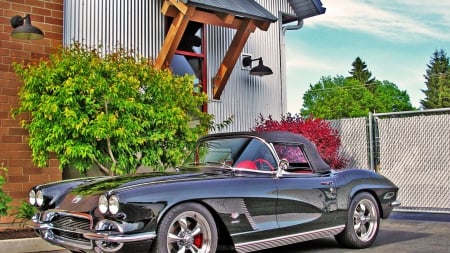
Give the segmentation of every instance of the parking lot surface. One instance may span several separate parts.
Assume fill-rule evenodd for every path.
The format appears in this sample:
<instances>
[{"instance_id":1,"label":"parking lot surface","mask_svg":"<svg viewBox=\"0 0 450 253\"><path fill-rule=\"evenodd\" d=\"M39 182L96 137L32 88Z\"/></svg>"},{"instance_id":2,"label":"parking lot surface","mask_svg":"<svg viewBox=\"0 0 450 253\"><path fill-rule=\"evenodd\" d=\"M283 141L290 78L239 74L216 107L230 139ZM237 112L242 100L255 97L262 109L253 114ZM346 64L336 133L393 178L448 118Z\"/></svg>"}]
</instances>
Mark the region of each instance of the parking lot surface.
<instances>
[{"instance_id":1,"label":"parking lot surface","mask_svg":"<svg viewBox=\"0 0 450 253\"><path fill-rule=\"evenodd\" d=\"M320 252L331 253L350 253L355 252L362 253L366 252L377 253L421 253L425 252L440 253L446 253L450 252L450 215L428 214L412 214L412 215L396 213L389 219L381 221L380 230L377 238L371 248L360 250L342 248L332 237L306 242L300 243L293 245L261 251L257 253L316 253ZM61 250L59 251L52 251L52 253L70 253L69 251Z\"/></svg>"},{"instance_id":2,"label":"parking lot surface","mask_svg":"<svg viewBox=\"0 0 450 253\"><path fill-rule=\"evenodd\" d=\"M339 253L359 252L388 253L420 253L426 252L439 253L446 253L450 252L450 215L430 214L404 214L396 213L389 219L381 221L380 230L377 238L371 248L360 250L342 248L332 237L297 244L279 248L261 251L258 253L310 253L314 252Z\"/></svg>"}]
</instances>

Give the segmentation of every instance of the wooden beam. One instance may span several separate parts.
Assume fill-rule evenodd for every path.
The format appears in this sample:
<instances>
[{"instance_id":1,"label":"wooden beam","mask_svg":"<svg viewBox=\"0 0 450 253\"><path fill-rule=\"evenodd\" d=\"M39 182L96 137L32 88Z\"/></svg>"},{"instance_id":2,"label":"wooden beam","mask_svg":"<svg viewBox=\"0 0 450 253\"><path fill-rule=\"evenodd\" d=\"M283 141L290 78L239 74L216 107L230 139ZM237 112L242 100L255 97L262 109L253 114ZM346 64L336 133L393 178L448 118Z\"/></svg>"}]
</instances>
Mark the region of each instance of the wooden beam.
<instances>
[{"instance_id":1,"label":"wooden beam","mask_svg":"<svg viewBox=\"0 0 450 253\"><path fill-rule=\"evenodd\" d=\"M166 16L174 18L165 39L159 54L155 62L155 69L161 69L168 66L176 51L187 26L190 21L237 29L236 33L222 62L213 80L213 95L214 99L219 99L242 51L251 33L255 31L256 27L265 31L269 28L271 22L266 22L247 18L237 17L230 14L218 12L211 12L200 10L196 10L195 7L189 6L178 0L165 0L161 9L162 13Z\"/></svg>"},{"instance_id":2,"label":"wooden beam","mask_svg":"<svg viewBox=\"0 0 450 253\"><path fill-rule=\"evenodd\" d=\"M260 29L264 31L267 31L271 24L271 23L266 21L262 21L258 20L259 21L255 21L255 25Z\"/></svg>"},{"instance_id":3,"label":"wooden beam","mask_svg":"<svg viewBox=\"0 0 450 253\"><path fill-rule=\"evenodd\" d=\"M165 0L165 2L168 2L172 5L176 7L179 11L180 12L185 15L187 14L189 7L181 1L179 0Z\"/></svg>"},{"instance_id":4,"label":"wooden beam","mask_svg":"<svg viewBox=\"0 0 450 253\"><path fill-rule=\"evenodd\" d=\"M226 27L234 29L238 29L242 23L242 19L231 15L232 18L219 15L221 13L215 13L207 12L197 9L196 10L196 11L192 17L191 16L191 21L223 27ZM168 8L164 15L170 17L176 17L176 16L178 12L175 8Z\"/></svg>"},{"instance_id":5,"label":"wooden beam","mask_svg":"<svg viewBox=\"0 0 450 253\"><path fill-rule=\"evenodd\" d=\"M237 31L221 64L213 80L213 99L219 99L224 89L227 82L244 46L246 43L251 33L255 31L256 27L254 20L250 19L244 19L241 25Z\"/></svg>"},{"instance_id":6,"label":"wooden beam","mask_svg":"<svg viewBox=\"0 0 450 253\"><path fill-rule=\"evenodd\" d=\"M164 1L164 2L161 8L161 12L162 14L167 16L167 14L169 11L169 10L172 6L169 1Z\"/></svg>"},{"instance_id":7,"label":"wooden beam","mask_svg":"<svg viewBox=\"0 0 450 253\"><path fill-rule=\"evenodd\" d=\"M239 29L240 26L243 20L241 17L237 17L233 15L228 13L216 12L209 12L197 9L195 14L191 17L191 21L218 26L231 28L235 29ZM165 1L162 8L162 12L165 16L172 17L176 17L179 10L169 3L166 3L169 1ZM271 24L270 22L266 21L258 20L254 20L256 27L264 31L267 31Z\"/></svg>"},{"instance_id":8,"label":"wooden beam","mask_svg":"<svg viewBox=\"0 0 450 253\"><path fill-rule=\"evenodd\" d=\"M228 13L216 13L217 16L226 24L232 24L235 18L235 16Z\"/></svg>"},{"instance_id":9,"label":"wooden beam","mask_svg":"<svg viewBox=\"0 0 450 253\"><path fill-rule=\"evenodd\" d=\"M176 51L191 17L195 12L195 7L189 7L184 14L180 11L173 20L165 39L161 49L155 62L154 68L161 69L168 66Z\"/></svg>"}]
</instances>

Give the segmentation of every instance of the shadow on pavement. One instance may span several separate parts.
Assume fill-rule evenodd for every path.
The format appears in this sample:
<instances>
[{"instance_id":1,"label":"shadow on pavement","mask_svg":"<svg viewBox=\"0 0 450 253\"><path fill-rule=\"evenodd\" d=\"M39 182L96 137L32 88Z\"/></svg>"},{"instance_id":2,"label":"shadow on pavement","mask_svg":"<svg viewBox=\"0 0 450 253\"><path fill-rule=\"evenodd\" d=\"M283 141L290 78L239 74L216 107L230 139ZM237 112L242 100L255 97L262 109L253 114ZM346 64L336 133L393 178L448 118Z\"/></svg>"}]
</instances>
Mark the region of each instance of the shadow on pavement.
<instances>
[{"instance_id":1,"label":"shadow on pavement","mask_svg":"<svg viewBox=\"0 0 450 253\"><path fill-rule=\"evenodd\" d=\"M372 247L380 246L383 245L387 245L402 242L418 239L423 238L430 236L431 235L427 233L413 232L390 230L385 230L381 229Z\"/></svg>"},{"instance_id":2,"label":"shadow on pavement","mask_svg":"<svg viewBox=\"0 0 450 253\"><path fill-rule=\"evenodd\" d=\"M327 238L318 239L282 247L260 251L260 253L277 253L281 252L286 253L306 253L319 252L338 253L351 252L362 251L359 249L352 249L344 248L332 237ZM391 244L395 244L418 239L423 238L430 236L430 234L421 232L408 231L400 230L393 230L391 226L384 226L382 225L376 240L370 248L363 250L363 251L367 250L368 252L373 251L378 247L385 247Z\"/></svg>"}]
</instances>

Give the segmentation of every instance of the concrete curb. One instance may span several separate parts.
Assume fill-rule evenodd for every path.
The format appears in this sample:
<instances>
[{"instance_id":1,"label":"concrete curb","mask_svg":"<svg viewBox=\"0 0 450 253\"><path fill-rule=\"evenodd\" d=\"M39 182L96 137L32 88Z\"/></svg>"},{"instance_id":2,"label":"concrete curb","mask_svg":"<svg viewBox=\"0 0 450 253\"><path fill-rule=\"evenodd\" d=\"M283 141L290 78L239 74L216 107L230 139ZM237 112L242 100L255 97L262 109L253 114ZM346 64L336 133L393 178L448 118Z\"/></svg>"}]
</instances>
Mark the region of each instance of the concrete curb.
<instances>
[{"instance_id":1,"label":"concrete curb","mask_svg":"<svg viewBox=\"0 0 450 253\"><path fill-rule=\"evenodd\" d=\"M38 237L34 238L11 239L7 240L0 240L0 246L1 252L14 253L40 252L53 251L63 250L63 248L53 245Z\"/></svg>"}]
</instances>

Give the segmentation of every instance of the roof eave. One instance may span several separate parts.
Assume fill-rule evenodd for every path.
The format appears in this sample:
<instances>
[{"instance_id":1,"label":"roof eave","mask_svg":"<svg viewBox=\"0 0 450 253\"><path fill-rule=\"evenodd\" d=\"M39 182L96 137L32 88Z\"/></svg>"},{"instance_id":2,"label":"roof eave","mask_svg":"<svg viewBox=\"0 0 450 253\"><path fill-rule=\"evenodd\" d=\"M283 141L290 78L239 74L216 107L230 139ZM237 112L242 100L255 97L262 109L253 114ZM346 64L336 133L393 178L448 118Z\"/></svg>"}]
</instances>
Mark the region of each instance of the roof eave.
<instances>
[{"instance_id":1,"label":"roof eave","mask_svg":"<svg viewBox=\"0 0 450 253\"><path fill-rule=\"evenodd\" d=\"M245 8L239 7L241 8L232 8L232 7L244 3L240 0L228 1L226 6L215 4L217 5L212 4L216 1L209 1L187 0L183 0L184 3L197 8L214 11L222 13L227 13L237 17L249 18L254 20L271 23L275 22L279 19L264 8L255 1L251 1L245 2L247 6L248 4L252 8L245 11Z\"/></svg>"},{"instance_id":2,"label":"roof eave","mask_svg":"<svg viewBox=\"0 0 450 253\"><path fill-rule=\"evenodd\" d=\"M288 2L291 6L298 19L302 20L308 18L320 15L325 13L326 9L322 5L322 4L321 0L288 0Z\"/></svg>"}]
</instances>

